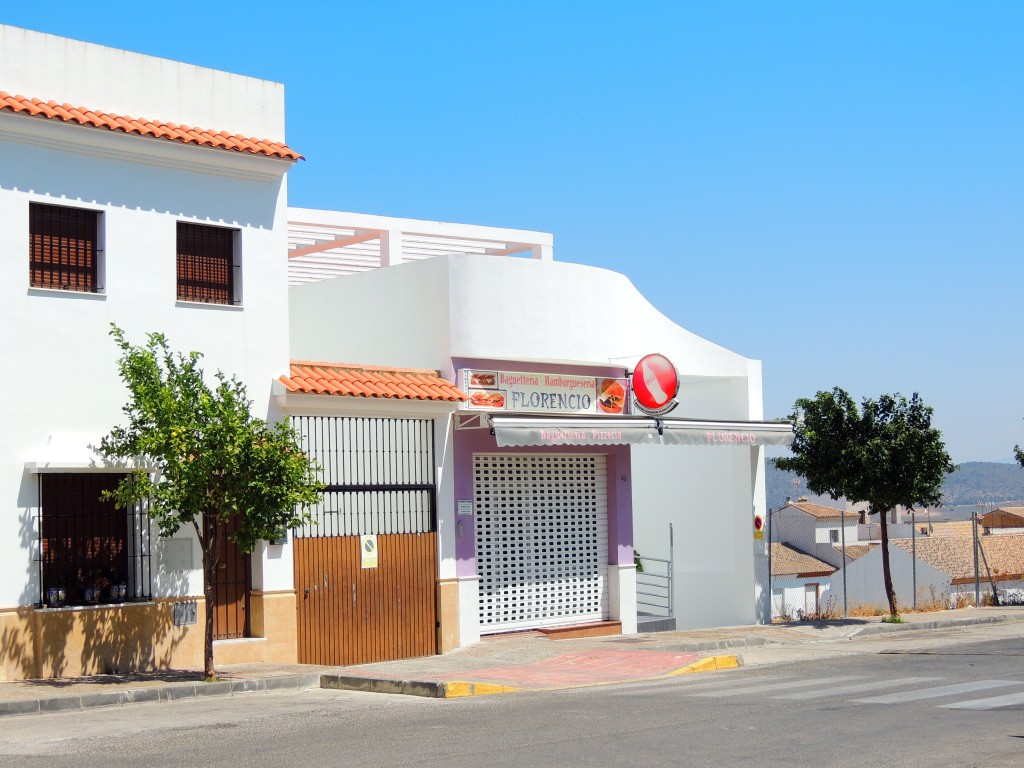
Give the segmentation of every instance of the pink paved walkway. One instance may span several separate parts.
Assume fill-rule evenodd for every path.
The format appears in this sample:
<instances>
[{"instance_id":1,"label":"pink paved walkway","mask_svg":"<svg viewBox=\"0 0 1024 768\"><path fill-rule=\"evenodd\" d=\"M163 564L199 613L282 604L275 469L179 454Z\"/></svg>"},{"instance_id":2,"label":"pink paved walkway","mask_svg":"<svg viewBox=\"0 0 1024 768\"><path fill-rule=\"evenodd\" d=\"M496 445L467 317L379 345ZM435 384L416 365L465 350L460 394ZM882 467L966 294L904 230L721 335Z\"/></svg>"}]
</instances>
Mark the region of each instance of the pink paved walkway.
<instances>
[{"instance_id":1,"label":"pink paved walkway","mask_svg":"<svg viewBox=\"0 0 1024 768\"><path fill-rule=\"evenodd\" d=\"M468 669L462 671L425 673L422 677L440 681L488 681L529 688L604 683L644 679L661 676L686 666L701 657L701 654L609 649L596 649L564 653L545 659L516 664ZM402 676L378 673L374 675L398 679Z\"/></svg>"}]
</instances>

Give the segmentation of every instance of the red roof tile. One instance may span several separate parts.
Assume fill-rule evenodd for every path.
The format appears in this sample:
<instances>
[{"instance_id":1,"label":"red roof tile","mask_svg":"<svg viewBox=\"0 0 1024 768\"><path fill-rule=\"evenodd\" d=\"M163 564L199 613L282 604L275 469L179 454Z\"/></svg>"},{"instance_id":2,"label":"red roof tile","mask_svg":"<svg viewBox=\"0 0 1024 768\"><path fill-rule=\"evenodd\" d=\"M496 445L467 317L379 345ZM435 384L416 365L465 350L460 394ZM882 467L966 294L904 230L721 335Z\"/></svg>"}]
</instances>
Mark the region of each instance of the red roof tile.
<instances>
[{"instance_id":1,"label":"red roof tile","mask_svg":"<svg viewBox=\"0 0 1024 768\"><path fill-rule=\"evenodd\" d=\"M844 515L844 510L806 501L794 501L788 505L818 519L842 518ZM857 519L857 514L846 512L845 516L848 520L853 521Z\"/></svg>"},{"instance_id":2,"label":"red roof tile","mask_svg":"<svg viewBox=\"0 0 1024 768\"><path fill-rule=\"evenodd\" d=\"M829 576L836 572L836 568L798 549L787 543L771 543L771 576L791 575L800 577Z\"/></svg>"},{"instance_id":3,"label":"red roof tile","mask_svg":"<svg viewBox=\"0 0 1024 768\"><path fill-rule=\"evenodd\" d=\"M296 161L304 158L284 144L225 132L216 132L206 129L117 115L54 102L47 102L19 95L14 96L0 90L0 110L83 125L201 146L206 146Z\"/></svg>"},{"instance_id":4,"label":"red roof tile","mask_svg":"<svg viewBox=\"0 0 1024 768\"><path fill-rule=\"evenodd\" d=\"M468 396L442 377L438 371L340 363L328 363L305 361L292 361L289 375L280 377L280 381L290 392L316 394L460 402L468 400Z\"/></svg>"}]
</instances>

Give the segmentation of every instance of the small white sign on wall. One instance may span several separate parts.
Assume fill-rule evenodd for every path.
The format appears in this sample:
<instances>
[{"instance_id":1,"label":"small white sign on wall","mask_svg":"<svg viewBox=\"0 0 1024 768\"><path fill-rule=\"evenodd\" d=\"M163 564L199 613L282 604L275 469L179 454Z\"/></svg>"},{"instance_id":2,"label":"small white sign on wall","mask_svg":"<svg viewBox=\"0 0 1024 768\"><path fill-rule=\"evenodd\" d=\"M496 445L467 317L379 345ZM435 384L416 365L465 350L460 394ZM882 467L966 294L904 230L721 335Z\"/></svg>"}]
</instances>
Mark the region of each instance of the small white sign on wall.
<instances>
[{"instance_id":1,"label":"small white sign on wall","mask_svg":"<svg viewBox=\"0 0 1024 768\"><path fill-rule=\"evenodd\" d=\"M378 568L378 556L377 539L376 535L362 535L360 539L361 565L362 569Z\"/></svg>"},{"instance_id":2,"label":"small white sign on wall","mask_svg":"<svg viewBox=\"0 0 1024 768\"><path fill-rule=\"evenodd\" d=\"M457 504L458 508L458 516L473 516L473 502L470 500L459 500Z\"/></svg>"}]
</instances>

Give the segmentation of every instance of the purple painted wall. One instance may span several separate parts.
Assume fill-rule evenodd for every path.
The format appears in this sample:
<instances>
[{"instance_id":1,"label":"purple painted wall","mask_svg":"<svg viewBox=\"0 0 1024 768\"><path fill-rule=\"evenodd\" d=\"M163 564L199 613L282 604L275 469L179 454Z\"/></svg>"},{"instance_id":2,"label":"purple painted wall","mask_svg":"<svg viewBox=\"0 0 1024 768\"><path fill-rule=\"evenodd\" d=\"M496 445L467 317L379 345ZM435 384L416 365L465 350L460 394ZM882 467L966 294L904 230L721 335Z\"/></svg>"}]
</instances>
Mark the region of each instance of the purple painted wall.
<instances>
[{"instance_id":1,"label":"purple painted wall","mask_svg":"<svg viewBox=\"0 0 1024 768\"><path fill-rule=\"evenodd\" d=\"M474 499L473 453L543 454L572 454L576 455L603 454L607 456L608 554L610 565L633 563L630 455L629 446L599 446L587 447L567 446L498 448L495 439L487 429L464 429L455 431L454 448L454 484L456 501ZM456 546L457 570L458 577L476 575L474 517L457 517L457 524L463 524L461 537L457 531Z\"/></svg>"}]
</instances>

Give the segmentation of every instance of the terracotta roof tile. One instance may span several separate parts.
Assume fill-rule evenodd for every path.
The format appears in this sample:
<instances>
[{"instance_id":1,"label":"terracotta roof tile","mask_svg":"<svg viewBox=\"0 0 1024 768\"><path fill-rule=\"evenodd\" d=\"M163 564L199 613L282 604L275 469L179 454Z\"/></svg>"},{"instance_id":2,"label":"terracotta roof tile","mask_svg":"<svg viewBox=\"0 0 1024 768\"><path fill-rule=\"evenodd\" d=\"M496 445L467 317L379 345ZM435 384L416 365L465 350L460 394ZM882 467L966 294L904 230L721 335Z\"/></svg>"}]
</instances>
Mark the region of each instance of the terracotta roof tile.
<instances>
[{"instance_id":1,"label":"terracotta roof tile","mask_svg":"<svg viewBox=\"0 0 1024 768\"><path fill-rule=\"evenodd\" d=\"M304 158L282 143L230 134L225 131L218 132L172 123L163 123L144 118L136 118L91 110L85 107L47 102L19 95L14 96L0 90L0 110L48 119L55 119L71 123L150 137L160 138L188 144L218 148L295 161Z\"/></svg>"},{"instance_id":2,"label":"terracotta roof tile","mask_svg":"<svg viewBox=\"0 0 1024 768\"><path fill-rule=\"evenodd\" d=\"M280 377L280 381L290 392L334 395L457 402L468 400L467 396L451 383L441 377L437 371L340 363L325 363L306 361L292 361L289 375Z\"/></svg>"},{"instance_id":3,"label":"terracotta roof tile","mask_svg":"<svg viewBox=\"0 0 1024 768\"><path fill-rule=\"evenodd\" d=\"M973 536L963 537L918 537L916 541L916 554L918 558L953 578L954 583L974 582L974 557ZM1024 534L982 535L979 539L984 558L979 557L980 576L983 582L988 580L988 572L985 567L986 562L995 580L1016 580L1024 577ZM914 541L902 539L892 539L892 544L908 552L913 552Z\"/></svg>"},{"instance_id":4,"label":"terracotta roof tile","mask_svg":"<svg viewBox=\"0 0 1024 768\"><path fill-rule=\"evenodd\" d=\"M927 535L935 537L973 537L973 524L971 520L965 521L937 521L930 524L926 523L923 524L919 522L917 525L918 530L927 529Z\"/></svg>"},{"instance_id":5,"label":"terracotta roof tile","mask_svg":"<svg viewBox=\"0 0 1024 768\"><path fill-rule=\"evenodd\" d=\"M876 543L869 543L865 544L847 544L845 550L847 561L855 561L867 554L873 549L880 545ZM841 553L843 551L841 544L834 544L833 546L836 551Z\"/></svg>"},{"instance_id":6,"label":"terracotta roof tile","mask_svg":"<svg viewBox=\"0 0 1024 768\"><path fill-rule=\"evenodd\" d=\"M776 576L784 575L803 576L829 576L838 569L786 543L771 543L771 575Z\"/></svg>"},{"instance_id":7,"label":"terracotta roof tile","mask_svg":"<svg viewBox=\"0 0 1024 768\"><path fill-rule=\"evenodd\" d=\"M790 502L790 506L816 518L820 519L841 518L843 514L843 510L836 508L805 501ZM846 519L854 520L859 516L855 513L846 513Z\"/></svg>"}]
</instances>

